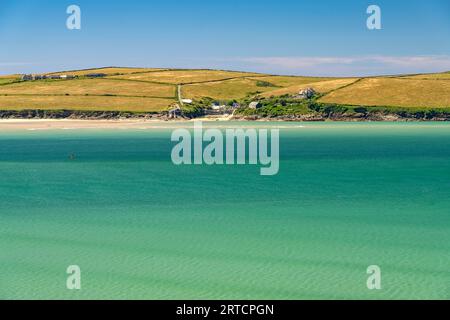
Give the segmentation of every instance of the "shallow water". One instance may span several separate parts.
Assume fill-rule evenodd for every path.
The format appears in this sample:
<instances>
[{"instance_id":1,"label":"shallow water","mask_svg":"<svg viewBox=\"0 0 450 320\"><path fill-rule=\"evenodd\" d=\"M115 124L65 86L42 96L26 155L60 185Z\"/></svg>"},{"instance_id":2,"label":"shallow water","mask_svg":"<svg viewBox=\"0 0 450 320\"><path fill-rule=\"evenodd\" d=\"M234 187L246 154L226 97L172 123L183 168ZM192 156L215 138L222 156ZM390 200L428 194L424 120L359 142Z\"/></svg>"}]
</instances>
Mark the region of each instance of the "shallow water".
<instances>
[{"instance_id":1,"label":"shallow water","mask_svg":"<svg viewBox=\"0 0 450 320\"><path fill-rule=\"evenodd\" d=\"M279 175L269 177L260 176L258 166L173 166L170 157L172 144L168 125L149 125L137 130L66 130L0 131L0 299L132 299L446 299L450 299L450 125L445 123L308 123L213 123L205 126L281 127ZM82 291L66 290L66 267L79 264L82 272ZM372 291L366 288L366 268L371 265L380 265L382 272L382 290ZM67 159L73 152L75 160Z\"/></svg>"}]
</instances>

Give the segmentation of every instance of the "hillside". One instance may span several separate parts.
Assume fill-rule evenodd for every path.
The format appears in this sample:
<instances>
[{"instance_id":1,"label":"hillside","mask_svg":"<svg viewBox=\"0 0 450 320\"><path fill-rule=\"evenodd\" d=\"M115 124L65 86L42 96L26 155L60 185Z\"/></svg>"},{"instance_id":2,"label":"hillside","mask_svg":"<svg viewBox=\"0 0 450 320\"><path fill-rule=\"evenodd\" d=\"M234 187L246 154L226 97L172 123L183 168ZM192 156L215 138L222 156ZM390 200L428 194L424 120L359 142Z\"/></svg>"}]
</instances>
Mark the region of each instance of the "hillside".
<instances>
[{"instance_id":1,"label":"hillside","mask_svg":"<svg viewBox=\"0 0 450 320\"><path fill-rule=\"evenodd\" d=\"M363 79L352 85L332 92L320 99L320 102L355 105L372 106L390 106L412 108L441 108L450 106L450 77L448 80L440 79L438 80L414 78L369 78Z\"/></svg>"},{"instance_id":2,"label":"hillside","mask_svg":"<svg viewBox=\"0 0 450 320\"><path fill-rule=\"evenodd\" d=\"M265 106L278 107L276 114L303 113L311 111L311 106L305 109L305 104L293 98L301 89L313 88L317 93L314 99L316 111L327 105L334 106L362 107L388 110L431 109L450 111L450 73L425 74L363 78L334 78L282 76L219 70L182 70L151 68L130 68L108 67L104 68L49 73L46 75L66 75L77 76L73 79L49 79L29 81L22 81L19 75L0 76L0 111L41 110L104 111L147 113L161 113L181 104L180 99L190 99L194 100L192 105L182 107L187 109L197 107L208 108L212 101L219 100L223 104L233 101L241 102L241 109L246 107L248 102L256 99L266 102ZM287 100L290 108L286 108L281 112L277 96ZM272 114L267 109L263 112L253 111L253 114ZM91 78L87 76L100 72L101 77Z\"/></svg>"}]
</instances>

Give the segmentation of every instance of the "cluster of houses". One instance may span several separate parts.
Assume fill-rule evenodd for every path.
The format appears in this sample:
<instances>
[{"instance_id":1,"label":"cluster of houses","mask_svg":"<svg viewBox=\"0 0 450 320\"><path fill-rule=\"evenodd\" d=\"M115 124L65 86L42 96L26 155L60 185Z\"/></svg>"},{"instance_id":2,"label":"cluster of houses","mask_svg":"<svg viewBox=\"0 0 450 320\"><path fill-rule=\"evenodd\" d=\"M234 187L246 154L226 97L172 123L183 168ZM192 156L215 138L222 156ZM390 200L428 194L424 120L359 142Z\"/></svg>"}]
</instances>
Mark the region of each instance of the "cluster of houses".
<instances>
[{"instance_id":1,"label":"cluster of houses","mask_svg":"<svg viewBox=\"0 0 450 320\"><path fill-rule=\"evenodd\" d=\"M24 74L26 75L22 75L21 80L24 81L31 81L49 79L71 79L75 78L75 76L69 75L40 75Z\"/></svg>"},{"instance_id":2,"label":"cluster of houses","mask_svg":"<svg viewBox=\"0 0 450 320\"><path fill-rule=\"evenodd\" d=\"M78 78L78 76L76 75L64 74L56 75L52 74L48 75L30 74L23 74L21 78L22 81L32 81L49 79L56 80L68 80ZM107 76L106 74L100 73L94 73L90 74L86 74L85 77L90 78L99 78Z\"/></svg>"},{"instance_id":3,"label":"cluster of houses","mask_svg":"<svg viewBox=\"0 0 450 320\"><path fill-rule=\"evenodd\" d=\"M317 93L313 88L307 88L300 91L299 92L299 93L293 96L291 96L295 99L301 99L299 100L309 99L313 98ZM258 101L254 101L250 103L248 107L251 109L258 109L262 107L262 103Z\"/></svg>"},{"instance_id":4,"label":"cluster of houses","mask_svg":"<svg viewBox=\"0 0 450 320\"><path fill-rule=\"evenodd\" d=\"M310 99L314 97L317 93L313 88L307 88L300 91L299 92L299 93L293 96L291 98L303 100L304 99ZM262 107L263 106L261 102L257 101L252 101L248 106L248 108L253 109L258 109Z\"/></svg>"},{"instance_id":5,"label":"cluster of houses","mask_svg":"<svg viewBox=\"0 0 450 320\"><path fill-rule=\"evenodd\" d=\"M213 102L209 109L205 111L207 115L212 115L233 113L236 109L240 108L240 104L236 102L232 104L225 104L218 102ZM307 88L297 92L299 93L290 97L297 99L311 99L316 95L316 91L312 88ZM177 103L173 108L168 111L168 117L174 119L179 117L182 115L182 111L179 105ZM248 109L258 109L264 106L260 101L253 101L248 104ZM194 100L190 99L181 99L182 104L192 104Z\"/></svg>"}]
</instances>

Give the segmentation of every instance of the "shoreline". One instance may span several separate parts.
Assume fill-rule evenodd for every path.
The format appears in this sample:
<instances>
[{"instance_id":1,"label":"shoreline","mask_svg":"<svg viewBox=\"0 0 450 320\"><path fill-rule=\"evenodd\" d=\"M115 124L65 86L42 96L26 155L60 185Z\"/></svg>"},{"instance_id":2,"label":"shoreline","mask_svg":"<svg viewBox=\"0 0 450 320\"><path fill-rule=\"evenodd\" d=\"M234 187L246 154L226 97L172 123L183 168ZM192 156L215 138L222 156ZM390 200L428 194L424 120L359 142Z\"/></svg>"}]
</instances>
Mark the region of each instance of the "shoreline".
<instances>
[{"instance_id":1,"label":"shoreline","mask_svg":"<svg viewBox=\"0 0 450 320\"><path fill-rule=\"evenodd\" d=\"M137 113L114 111L78 111L56 110L45 111L41 110L25 110L21 111L0 111L0 131L16 131L61 130L92 129L111 129L115 130L128 129L142 130L153 129L174 128L197 121L202 121L216 126L232 122L244 124L249 123L258 123L262 125L269 122L276 123L291 123L295 124L318 123L401 123L409 122L414 123L428 122L445 123L450 121L450 114L437 114L432 117L419 116L410 113L404 114L378 112L366 113L313 113L290 115L273 116L229 114L201 115L194 117L188 117L181 115L174 118L163 112L159 113Z\"/></svg>"},{"instance_id":2,"label":"shoreline","mask_svg":"<svg viewBox=\"0 0 450 320\"><path fill-rule=\"evenodd\" d=\"M226 124L237 126L242 127L247 123L251 126L263 126L266 122L269 126L290 128L303 127L301 124L311 124L311 125L324 123L333 124L343 123L366 124L382 124L409 123L413 124L428 123L433 123L437 125L448 123L447 121L292 121L272 120L268 119L262 120L242 120L236 119L220 120L216 120L209 118L198 118L189 120L184 119L168 120L131 119L109 120L99 120L91 119L87 120L73 119L0 119L0 132L11 131L31 131L54 130L102 129L123 130L129 129L133 130L164 129L178 128L184 125L192 126L194 121L204 121L206 126L217 127L227 127ZM282 123L289 123L292 125L283 126Z\"/></svg>"},{"instance_id":3,"label":"shoreline","mask_svg":"<svg viewBox=\"0 0 450 320\"><path fill-rule=\"evenodd\" d=\"M313 112L301 114L266 115L256 114L249 115L239 114L213 114L215 115L201 114L194 115L184 114L178 115L174 117L170 116L168 112L150 113L137 113L121 111L86 111L64 110L42 110L0 111L0 122L11 121L19 122L28 120L41 121L79 121L84 123L86 121L96 121L100 123L104 122L109 124L114 123L134 123L157 122L168 123L173 122L206 121L212 121L225 122L229 121L286 122L421 122L426 121L445 122L450 121L450 112L429 112L431 113L409 111L395 112L377 111L363 112L359 113L353 112L340 112L336 111L322 112Z\"/></svg>"}]
</instances>

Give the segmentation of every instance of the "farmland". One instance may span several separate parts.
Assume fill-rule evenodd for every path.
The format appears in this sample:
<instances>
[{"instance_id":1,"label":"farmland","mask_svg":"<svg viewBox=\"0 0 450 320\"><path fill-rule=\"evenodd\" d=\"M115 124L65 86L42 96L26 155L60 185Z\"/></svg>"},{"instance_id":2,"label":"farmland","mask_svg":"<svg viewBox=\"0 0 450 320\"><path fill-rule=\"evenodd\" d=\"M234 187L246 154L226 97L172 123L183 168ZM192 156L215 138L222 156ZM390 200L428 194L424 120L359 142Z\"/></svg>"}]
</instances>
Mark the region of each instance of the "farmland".
<instances>
[{"instance_id":1,"label":"farmland","mask_svg":"<svg viewBox=\"0 0 450 320\"><path fill-rule=\"evenodd\" d=\"M49 79L30 81L21 81L19 75L0 75L0 110L50 110L152 112L161 112L169 110L182 99L192 99L194 104L205 99L227 101L243 101L245 106L246 101L272 99L279 97L293 97L304 88L313 88L317 94L315 101L325 106L329 105L394 108L450 109L450 72L430 74L359 78L334 78L268 75L248 72L217 70L200 70L149 68L131 68L107 67L105 68L55 72L46 75L71 75L77 78L64 80ZM87 75L101 73L101 77L89 79ZM301 106L294 107L290 106L297 110L308 110Z\"/></svg>"},{"instance_id":2,"label":"farmland","mask_svg":"<svg viewBox=\"0 0 450 320\"><path fill-rule=\"evenodd\" d=\"M128 96L151 97L156 97L175 98L175 92L174 86L168 85L148 83L144 83L122 80L100 79L77 79L73 80L50 80L26 82L15 83L7 86L0 86L0 95L4 94L13 95L69 95L73 96L82 95L101 95L106 96L113 95Z\"/></svg>"},{"instance_id":3,"label":"farmland","mask_svg":"<svg viewBox=\"0 0 450 320\"><path fill-rule=\"evenodd\" d=\"M423 80L391 78L371 78L364 79L350 86L332 92L319 100L320 102L341 104L371 106L390 106L411 108L437 108L450 107L450 81L430 80Z\"/></svg>"},{"instance_id":4,"label":"farmland","mask_svg":"<svg viewBox=\"0 0 450 320\"><path fill-rule=\"evenodd\" d=\"M123 79L155 82L175 84L181 84L204 83L236 78L242 78L248 76L256 76L259 74L227 71L213 70L166 70L168 71L153 72L116 76L115 78Z\"/></svg>"},{"instance_id":5,"label":"farmland","mask_svg":"<svg viewBox=\"0 0 450 320\"><path fill-rule=\"evenodd\" d=\"M352 84L359 80L358 78L345 78L341 79L337 79L318 81L310 82L306 82L302 84L290 86L267 92L261 96L266 97L273 96L292 95L297 94L301 90L305 88L310 87L316 91L323 94L333 91Z\"/></svg>"},{"instance_id":6,"label":"farmland","mask_svg":"<svg viewBox=\"0 0 450 320\"><path fill-rule=\"evenodd\" d=\"M274 89L273 87L268 87L258 86L258 81L246 78L242 78L240 79L236 79L189 85L185 85L182 92L183 96L193 99L200 99L206 97L222 100L240 99L250 95L256 95L260 93L270 91Z\"/></svg>"},{"instance_id":7,"label":"farmland","mask_svg":"<svg viewBox=\"0 0 450 320\"><path fill-rule=\"evenodd\" d=\"M171 99L155 98L127 97L112 97L90 96L0 96L0 110L65 110L88 111L119 111L142 112L159 112L166 109L169 104L175 102Z\"/></svg>"}]
</instances>

